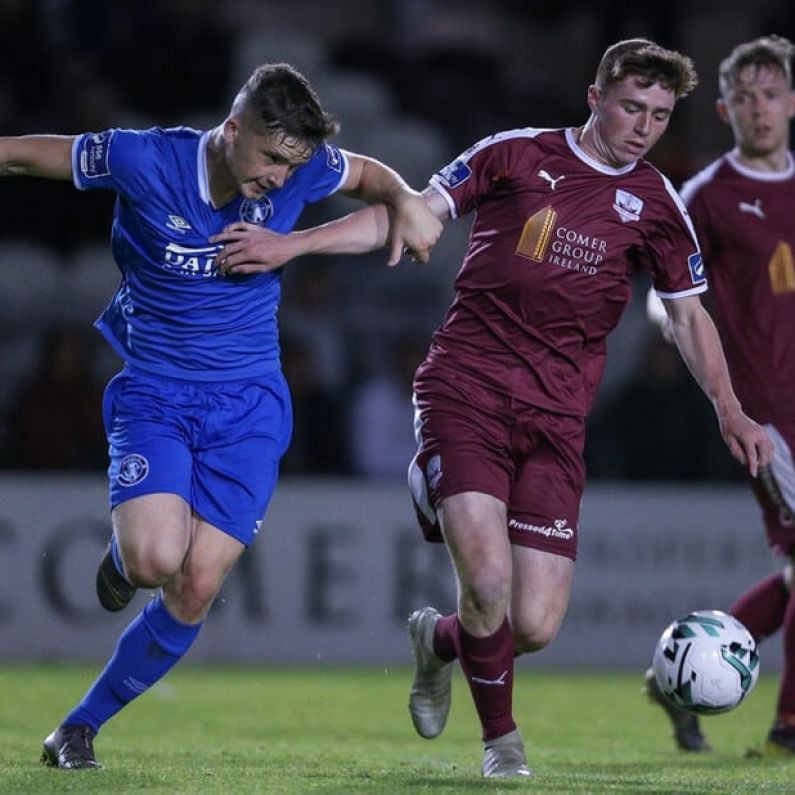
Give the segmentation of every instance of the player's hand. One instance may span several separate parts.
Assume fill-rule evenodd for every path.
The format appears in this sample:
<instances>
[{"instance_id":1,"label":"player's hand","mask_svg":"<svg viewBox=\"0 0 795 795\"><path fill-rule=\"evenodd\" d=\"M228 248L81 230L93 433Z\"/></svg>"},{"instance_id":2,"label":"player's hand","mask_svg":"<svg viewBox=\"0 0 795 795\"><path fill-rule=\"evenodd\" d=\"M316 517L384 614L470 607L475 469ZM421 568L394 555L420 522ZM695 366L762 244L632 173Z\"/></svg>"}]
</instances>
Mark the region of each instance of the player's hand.
<instances>
[{"instance_id":1,"label":"player's hand","mask_svg":"<svg viewBox=\"0 0 795 795\"><path fill-rule=\"evenodd\" d=\"M752 477L756 478L760 470L770 465L773 458L773 444L764 429L742 412L738 410L732 414L719 419L721 433L734 458L744 466Z\"/></svg>"},{"instance_id":2,"label":"player's hand","mask_svg":"<svg viewBox=\"0 0 795 795\"><path fill-rule=\"evenodd\" d=\"M209 238L210 243L222 246L218 255L219 271L222 276L232 275L270 272L281 267L287 262L302 253L297 234L281 234L257 225L242 222L238 222L228 226L220 233Z\"/></svg>"},{"instance_id":3,"label":"player's hand","mask_svg":"<svg viewBox=\"0 0 795 795\"><path fill-rule=\"evenodd\" d=\"M397 205L393 216L390 239L390 254L387 265L391 267L397 265L404 253L409 253L416 262L427 263L430 257L430 252L441 234L443 226L441 222L431 210L422 195L416 192L406 193Z\"/></svg>"}]
</instances>

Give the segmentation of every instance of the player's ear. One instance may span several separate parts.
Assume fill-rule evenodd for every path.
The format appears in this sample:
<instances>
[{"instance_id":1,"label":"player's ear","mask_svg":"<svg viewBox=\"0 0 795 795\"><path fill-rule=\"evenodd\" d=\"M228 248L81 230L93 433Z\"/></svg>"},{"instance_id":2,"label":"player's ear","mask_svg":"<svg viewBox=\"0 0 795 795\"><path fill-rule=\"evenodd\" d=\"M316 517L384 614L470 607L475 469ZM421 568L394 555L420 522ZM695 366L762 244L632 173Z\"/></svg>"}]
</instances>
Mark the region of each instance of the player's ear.
<instances>
[{"instance_id":1,"label":"player's ear","mask_svg":"<svg viewBox=\"0 0 795 795\"><path fill-rule=\"evenodd\" d=\"M240 130L240 123L234 116L230 116L225 121L223 127L223 133L225 141L230 144L233 143Z\"/></svg>"},{"instance_id":2,"label":"player's ear","mask_svg":"<svg viewBox=\"0 0 795 795\"><path fill-rule=\"evenodd\" d=\"M718 117L726 124L730 124L730 122L727 105L723 98L718 98L716 101L716 109Z\"/></svg>"},{"instance_id":3,"label":"player's ear","mask_svg":"<svg viewBox=\"0 0 795 795\"><path fill-rule=\"evenodd\" d=\"M587 94L587 103L591 112L595 112L598 106L603 93L597 86L593 84L589 86Z\"/></svg>"}]
</instances>

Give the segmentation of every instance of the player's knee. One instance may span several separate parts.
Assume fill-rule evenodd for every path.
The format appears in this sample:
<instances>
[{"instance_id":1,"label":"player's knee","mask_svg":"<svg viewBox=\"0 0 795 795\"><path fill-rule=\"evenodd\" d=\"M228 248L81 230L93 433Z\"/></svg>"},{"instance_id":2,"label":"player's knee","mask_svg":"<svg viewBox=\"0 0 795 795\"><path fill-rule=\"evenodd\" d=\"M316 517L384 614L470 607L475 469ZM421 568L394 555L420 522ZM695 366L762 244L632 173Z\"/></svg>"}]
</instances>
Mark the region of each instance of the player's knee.
<instances>
[{"instance_id":1,"label":"player's knee","mask_svg":"<svg viewBox=\"0 0 795 795\"><path fill-rule=\"evenodd\" d=\"M513 626L514 649L517 654L533 653L546 647L557 635L559 623L542 619L536 621L526 622Z\"/></svg>"},{"instance_id":2,"label":"player's knee","mask_svg":"<svg viewBox=\"0 0 795 795\"><path fill-rule=\"evenodd\" d=\"M481 570L467 582L462 584L462 598L472 611L478 614L487 615L497 610L504 612L510 593L510 574L501 572L499 568Z\"/></svg>"},{"instance_id":3,"label":"player's knee","mask_svg":"<svg viewBox=\"0 0 795 795\"><path fill-rule=\"evenodd\" d=\"M210 576L193 575L179 580L179 587L170 589L175 600L178 604L181 621L194 622L202 619L209 609L219 589L217 578Z\"/></svg>"},{"instance_id":4,"label":"player's knee","mask_svg":"<svg viewBox=\"0 0 795 795\"><path fill-rule=\"evenodd\" d=\"M178 551L161 548L135 550L125 553L123 560L126 578L132 583L140 587L158 587L169 581L179 570L182 564L182 555Z\"/></svg>"}]
</instances>

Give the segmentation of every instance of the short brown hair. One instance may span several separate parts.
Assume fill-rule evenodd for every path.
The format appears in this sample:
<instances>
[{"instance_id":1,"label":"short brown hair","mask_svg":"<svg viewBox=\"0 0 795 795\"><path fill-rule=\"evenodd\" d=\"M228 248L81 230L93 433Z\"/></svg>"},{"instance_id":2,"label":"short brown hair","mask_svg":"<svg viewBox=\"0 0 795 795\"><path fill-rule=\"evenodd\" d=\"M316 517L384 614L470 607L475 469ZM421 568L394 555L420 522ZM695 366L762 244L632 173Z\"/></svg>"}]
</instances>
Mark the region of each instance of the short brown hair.
<instances>
[{"instance_id":1,"label":"short brown hair","mask_svg":"<svg viewBox=\"0 0 795 795\"><path fill-rule=\"evenodd\" d=\"M305 76L287 63L272 63L257 67L237 95L232 106L232 114L245 114L257 124L262 125L266 130L283 133L316 147L328 137L339 131L339 125L333 117L324 111L316 93Z\"/></svg>"},{"instance_id":2,"label":"short brown hair","mask_svg":"<svg viewBox=\"0 0 795 795\"><path fill-rule=\"evenodd\" d=\"M780 69L790 84L792 83L791 60L795 51L795 45L786 38L776 35L767 35L736 46L727 58L722 61L719 68L719 88L723 95L737 85L741 71L749 66L759 67L764 66L770 66Z\"/></svg>"},{"instance_id":3,"label":"short brown hair","mask_svg":"<svg viewBox=\"0 0 795 795\"><path fill-rule=\"evenodd\" d=\"M603 55L596 72L595 85L602 90L630 75L636 75L649 85L657 83L673 91L677 99L684 97L694 89L698 80L692 59L676 51L667 49L647 39L636 38L621 41L609 46Z\"/></svg>"}]
</instances>

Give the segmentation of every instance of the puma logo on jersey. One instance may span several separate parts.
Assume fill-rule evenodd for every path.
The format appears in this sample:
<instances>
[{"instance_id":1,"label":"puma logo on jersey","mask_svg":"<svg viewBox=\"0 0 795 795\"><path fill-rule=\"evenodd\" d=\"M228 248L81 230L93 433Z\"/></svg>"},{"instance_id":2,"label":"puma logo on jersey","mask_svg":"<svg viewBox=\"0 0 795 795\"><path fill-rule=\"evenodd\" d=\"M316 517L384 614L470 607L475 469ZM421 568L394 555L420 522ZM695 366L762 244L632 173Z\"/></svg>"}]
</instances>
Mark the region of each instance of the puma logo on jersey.
<instances>
[{"instance_id":1,"label":"puma logo on jersey","mask_svg":"<svg viewBox=\"0 0 795 795\"><path fill-rule=\"evenodd\" d=\"M474 676L471 677L471 681L479 684L495 686L506 686L505 678L507 677L508 671L506 670L497 678L492 680Z\"/></svg>"},{"instance_id":2,"label":"puma logo on jersey","mask_svg":"<svg viewBox=\"0 0 795 795\"><path fill-rule=\"evenodd\" d=\"M549 172L544 169L538 171L538 176L547 181L550 185L553 191L556 187L557 183L564 179L566 175L555 178L550 175Z\"/></svg>"},{"instance_id":3,"label":"puma logo on jersey","mask_svg":"<svg viewBox=\"0 0 795 795\"><path fill-rule=\"evenodd\" d=\"M765 214L762 208L760 199L756 199L753 204L743 201L739 202L739 209L740 211L749 213L754 215L761 219L765 219Z\"/></svg>"}]
</instances>

